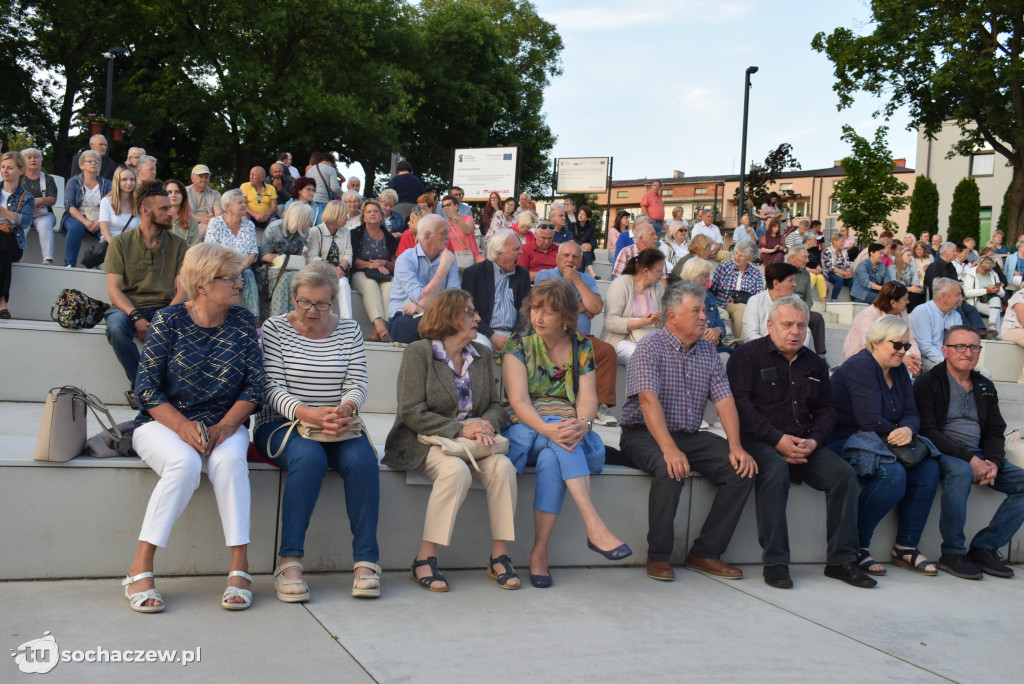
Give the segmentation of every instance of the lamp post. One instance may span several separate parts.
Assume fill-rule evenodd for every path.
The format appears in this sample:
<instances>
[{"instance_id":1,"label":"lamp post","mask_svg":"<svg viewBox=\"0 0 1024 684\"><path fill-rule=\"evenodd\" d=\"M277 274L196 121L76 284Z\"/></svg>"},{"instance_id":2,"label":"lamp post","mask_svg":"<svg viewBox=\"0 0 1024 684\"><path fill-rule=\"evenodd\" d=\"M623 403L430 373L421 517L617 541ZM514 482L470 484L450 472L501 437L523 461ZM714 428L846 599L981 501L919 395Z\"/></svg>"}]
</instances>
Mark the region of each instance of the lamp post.
<instances>
[{"instance_id":1,"label":"lamp post","mask_svg":"<svg viewBox=\"0 0 1024 684\"><path fill-rule=\"evenodd\" d=\"M740 172L737 223L738 224L743 212L745 199L745 181L747 134L749 101L749 92L751 85L751 75L759 70L757 66L751 66L746 69L745 76L743 117L741 151L741 167Z\"/></svg>"},{"instance_id":2,"label":"lamp post","mask_svg":"<svg viewBox=\"0 0 1024 684\"><path fill-rule=\"evenodd\" d=\"M108 121L111 117L114 60L117 55L127 55L129 51L125 48L120 46L113 46L101 55L108 59L105 116Z\"/></svg>"}]
</instances>

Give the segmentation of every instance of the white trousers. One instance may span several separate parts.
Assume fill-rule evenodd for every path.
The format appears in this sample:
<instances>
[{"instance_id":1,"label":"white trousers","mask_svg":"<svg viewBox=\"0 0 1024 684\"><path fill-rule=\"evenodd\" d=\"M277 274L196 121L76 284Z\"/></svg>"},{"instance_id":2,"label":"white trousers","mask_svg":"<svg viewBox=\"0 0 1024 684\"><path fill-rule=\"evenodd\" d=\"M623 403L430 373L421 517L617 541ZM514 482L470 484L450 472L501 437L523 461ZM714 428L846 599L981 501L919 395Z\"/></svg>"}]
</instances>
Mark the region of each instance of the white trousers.
<instances>
[{"instance_id":1,"label":"white trousers","mask_svg":"<svg viewBox=\"0 0 1024 684\"><path fill-rule=\"evenodd\" d=\"M162 548L166 545L172 529L199 485L201 472L207 472L213 486L227 546L246 545L250 540L250 519L251 497L247 459L249 433L244 424L206 457L202 457L194 448L182 441L176 432L156 421L152 421L134 430L133 447L143 461L161 477L150 498L139 539Z\"/></svg>"},{"instance_id":2,"label":"white trousers","mask_svg":"<svg viewBox=\"0 0 1024 684\"><path fill-rule=\"evenodd\" d=\"M339 288L338 300L336 304L336 308L340 317L352 319L351 289L348 277L341 277L338 282Z\"/></svg>"},{"instance_id":3,"label":"white trousers","mask_svg":"<svg viewBox=\"0 0 1024 684\"><path fill-rule=\"evenodd\" d=\"M54 214L49 211L48 213L34 218L30 226L25 228L25 239L28 240L28 231L34 227L37 233L41 252L43 259L53 259L54 249L54 228L56 221Z\"/></svg>"},{"instance_id":4,"label":"white trousers","mask_svg":"<svg viewBox=\"0 0 1024 684\"><path fill-rule=\"evenodd\" d=\"M636 348L637 344L627 337L619 341L616 346L616 352L618 365L628 366L629 361Z\"/></svg>"}]
</instances>

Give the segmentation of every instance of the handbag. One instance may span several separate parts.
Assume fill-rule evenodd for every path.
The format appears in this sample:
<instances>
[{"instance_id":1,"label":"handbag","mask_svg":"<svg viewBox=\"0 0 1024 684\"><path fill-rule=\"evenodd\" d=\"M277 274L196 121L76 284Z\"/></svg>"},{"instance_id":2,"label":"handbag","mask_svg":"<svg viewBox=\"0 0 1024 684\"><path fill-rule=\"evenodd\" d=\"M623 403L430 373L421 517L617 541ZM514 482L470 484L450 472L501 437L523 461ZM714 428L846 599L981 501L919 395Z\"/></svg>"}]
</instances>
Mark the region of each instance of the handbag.
<instances>
[{"instance_id":1,"label":"handbag","mask_svg":"<svg viewBox=\"0 0 1024 684\"><path fill-rule=\"evenodd\" d=\"M53 462L67 462L81 454L86 443L87 419L87 409L92 411L104 433L114 440L120 440L123 436L109 411L99 399L74 386L65 386L51 389L48 394L34 454L34 460ZM100 412L107 417L108 425L104 425Z\"/></svg>"},{"instance_id":2,"label":"handbag","mask_svg":"<svg viewBox=\"0 0 1024 684\"><path fill-rule=\"evenodd\" d=\"M323 428L312 423L298 419L281 425L268 436L266 448L266 452L270 458L277 458L283 451L293 431L298 433L303 438L322 443L332 443L345 441L361 437L363 433L364 425L361 416L353 415L347 432L342 435L330 435L323 432ZM271 445L272 437L286 426L288 429L278 450L272 454Z\"/></svg>"},{"instance_id":3,"label":"handbag","mask_svg":"<svg viewBox=\"0 0 1024 684\"><path fill-rule=\"evenodd\" d=\"M476 459L484 459L496 455L507 454L509 449L509 439L499 434L494 436L496 441L495 445L483 445L474 440L464 437L448 438L437 435L417 435L418 442L425 445L440 447L445 455L458 457L470 464L476 471L481 472Z\"/></svg>"},{"instance_id":4,"label":"handbag","mask_svg":"<svg viewBox=\"0 0 1024 684\"><path fill-rule=\"evenodd\" d=\"M102 240L91 247L82 258L82 264L85 268L92 269L99 267L104 262L109 244L104 240Z\"/></svg>"},{"instance_id":5,"label":"handbag","mask_svg":"<svg viewBox=\"0 0 1024 684\"><path fill-rule=\"evenodd\" d=\"M1022 432L1024 432L1024 428L1016 428L1007 435L1005 441L1005 459L1016 466L1024 468L1024 439L1022 439Z\"/></svg>"},{"instance_id":6,"label":"handbag","mask_svg":"<svg viewBox=\"0 0 1024 684\"><path fill-rule=\"evenodd\" d=\"M732 290L728 293L732 303L745 305L753 295L747 291L741 290Z\"/></svg>"},{"instance_id":7,"label":"handbag","mask_svg":"<svg viewBox=\"0 0 1024 684\"><path fill-rule=\"evenodd\" d=\"M467 247L465 242L462 238L461 232L457 225L451 228L451 236L458 240L463 249L454 250L454 252L460 273L475 263L475 255L471 249Z\"/></svg>"},{"instance_id":8,"label":"handbag","mask_svg":"<svg viewBox=\"0 0 1024 684\"><path fill-rule=\"evenodd\" d=\"M911 468L915 466L923 460L929 455L929 451L923 442L914 437L909 445L901 446L887 445L898 461L906 468Z\"/></svg>"},{"instance_id":9,"label":"handbag","mask_svg":"<svg viewBox=\"0 0 1024 684\"><path fill-rule=\"evenodd\" d=\"M282 272L287 271L298 271L306 265L306 258L301 255L281 254L276 257L271 264L271 268L280 269Z\"/></svg>"},{"instance_id":10,"label":"handbag","mask_svg":"<svg viewBox=\"0 0 1024 684\"><path fill-rule=\"evenodd\" d=\"M363 275L369 279L379 283L387 282L391 282L393 275L380 272L377 268L370 268L360 271Z\"/></svg>"},{"instance_id":11,"label":"handbag","mask_svg":"<svg viewBox=\"0 0 1024 684\"><path fill-rule=\"evenodd\" d=\"M652 327L644 327L630 331L629 338L633 342L638 344L643 338L652 333L657 331L659 329Z\"/></svg>"},{"instance_id":12,"label":"handbag","mask_svg":"<svg viewBox=\"0 0 1024 684\"><path fill-rule=\"evenodd\" d=\"M95 299L75 289L65 288L59 295L55 303L51 308L51 319L59 323L61 327L72 329L83 329L95 327L99 323L110 306L104 302Z\"/></svg>"}]
</instances>

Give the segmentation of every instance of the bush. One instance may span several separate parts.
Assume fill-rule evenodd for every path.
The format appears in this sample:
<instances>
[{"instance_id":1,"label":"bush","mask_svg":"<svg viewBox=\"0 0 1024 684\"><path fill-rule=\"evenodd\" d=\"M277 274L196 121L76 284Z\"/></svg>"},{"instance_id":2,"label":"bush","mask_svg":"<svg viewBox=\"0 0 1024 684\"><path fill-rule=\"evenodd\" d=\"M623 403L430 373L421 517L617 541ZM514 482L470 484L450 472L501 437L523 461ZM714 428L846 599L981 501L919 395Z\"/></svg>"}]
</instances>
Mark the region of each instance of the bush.
<instances>
[{"instance_id":1,"label":"bush","mask_svg":"<svg viewBox=\"0 0 1024 684\"><path fill-rule=\"evenodd\" d=\"M908 232L919 238L921 234L926 232L933 236L938 231L939 203L939 194L936 184L930 179L922 175L917 177L910 204L910 214L908 224Z\"/></svg>"},{"instance_id":2,"label":"bush","mask_svg":"<svg viewBox=\"0 0 1024 684\"><path fill-rule=\"evenodd\" d=\"M1004 238L1008 240L1007 230L1009 221L1010 197L1013 182L1012 179L1006 190L995 229L1003 232Z\"/></svg>"},{"instance_id":3,"label":"bush","mask_svg":"<svg viewBox=\"0 0 1024 684\"><path fill-rule=\"evenodd\" d=\"M957 186L954 192L949 219L948 235L947 240L958 244L968 237L973 237L977 242L980 232L980 191L976 181L972 178L964 178Z\"/></svg>"}]
</instances>

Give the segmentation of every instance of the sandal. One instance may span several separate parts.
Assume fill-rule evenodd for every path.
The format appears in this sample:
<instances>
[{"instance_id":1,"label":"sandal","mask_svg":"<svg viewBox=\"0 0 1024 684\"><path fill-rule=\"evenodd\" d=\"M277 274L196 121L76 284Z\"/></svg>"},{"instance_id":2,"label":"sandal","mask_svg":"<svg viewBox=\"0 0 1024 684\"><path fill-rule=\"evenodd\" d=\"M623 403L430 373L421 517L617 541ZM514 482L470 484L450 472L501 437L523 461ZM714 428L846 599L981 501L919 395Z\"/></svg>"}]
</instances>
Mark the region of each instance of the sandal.
<instances>
[{"instance_id":1,"label":"sandal","mask_svg":"<svg viewBox=\"0 0 1024 684\"><path fill-rule=\"evenodd\" d=\"M226 609L231 610L243 610L249 608L252 604L253 595L251 589L244 589L229 585L226 589L222 597L221 606ZM236 576L244 578L252 584L253 580L249 573L239 570L235 570L228 573L228 578ZM238 598L242 599L242 603L233 603L228 600L233 598Z\"/></svg>"},{"instance_id":2,"label":"sandal","mask_svg":"<svg viewBox=\"0 0 1024 684\"><path fill-rule=\"evenodd\" d=\"M368 336L367 341L380 342L381 340L381 336L380 332L376 330Z\"/></svg>"},{"instance_id":3,"label":"sandal","mask_svg":"<svg viewBox=\"0 0 1024 684\"><path fill-rule=\"evenodd\" d=\"M411 567L411 576L413 580L423 587L433 592L447 592L449 589L447 581L445 577L439 573L437 566L437 559L435 555L423 560L415 560ZM431 575L423 577L418 577L415 572L416 568L427 565L431 568ZM444 588L436 588L431 585L435 582L445 582Z\"/></svg>"},{"instance_id":4,"label":"sandal","mask_svg":"<svg viewBox=\"0 0 1024 684\"><path fill-rule=\"evenodd\" d=\"M381 335L381 341L385 343L391 343L394 341L393 340L389 334L389 333L386 332Z\"/></svg>"},{"instance_id":5,"label":"sandal","mask_svg":"<svg viewBox=\"0 0 1024 684\"><path fill-rule=\"evenodd\" d=\"M888 573L884 568L880 571L874 571L870 569L872 565L880 565L871 555L869 549L863 548L858 550L858 554L856 562L859 569L866 574L877 576L884 576Z\"/></svg>"},{"instance_id":6,"label":"sandal","mask_svg":"<svg viewBox=\"0 0 1024 684\"><path fill-rule=\"evenodd\" d=\"M487 570L488 576L496 582L502 589L514 590L520 588L521 584L509 585L510 580L519 578L515 571L510 558L508 555L503 554L495 558L490 558ZM505 571L499 574L494 570L494 565L500 565Z\"/></svg>"},{"instance_id":7,"label":"sandal","mask_svg":"<svg viewBox=\"0 0 1024 684\"><path fill-rule=\"evenodd\" d=\"M298 568L300 572L304 570L301 562L295 561L291 561L279 566L274 572L276 597L283 602L307 602L310 598L309 588L304 579L289 579L284 577L282 573L291 568ZM282 587L297 585L301 586L302 591L298 593L288 593L282 591Z\"/></svg>"},{"instance_id":8,"label":"sandal","mask_svg":"<svg viewBox=\"0 0 1024 684\"><path fill-rule=\"evenodd\" d=\"M937 570L931 562L916 548L902 548L894 546L892 552L893 564L899 567L905 568L919 574L927 576L937 576ZM932 566L930 570L928 566Z\"/></svg>"},{"instance_id":9,"label":"sandal","mask_svg":"<svg viewBox=\"0 0 1024 684\"><path fill-rule=\"evenodd\" d=\"M364 561L354 563L353 570L361 568L369 568L373 573L369 575L361 575L355 574L353 582L352 597L377 598L381 595L381 583L382 568L376 563Z\"/></svg>"},{"instance_id":10,"label":"sandal","mask_svg":"<svg viewBox=\"0 0 1024 684\"><path fill-rule=\"evenodd\" d=\"M154 588L131 594L130 595L128 587L138 581L149 578L154 578L153 571L147 571L134 576L128 575L122 581L126 598L129 602L131 609L137 612L144 613L155 613L164 611L166 606L159 591ZM159 605L144 605L148 600L160 601Z\"/></svg>"}]
</instances>

